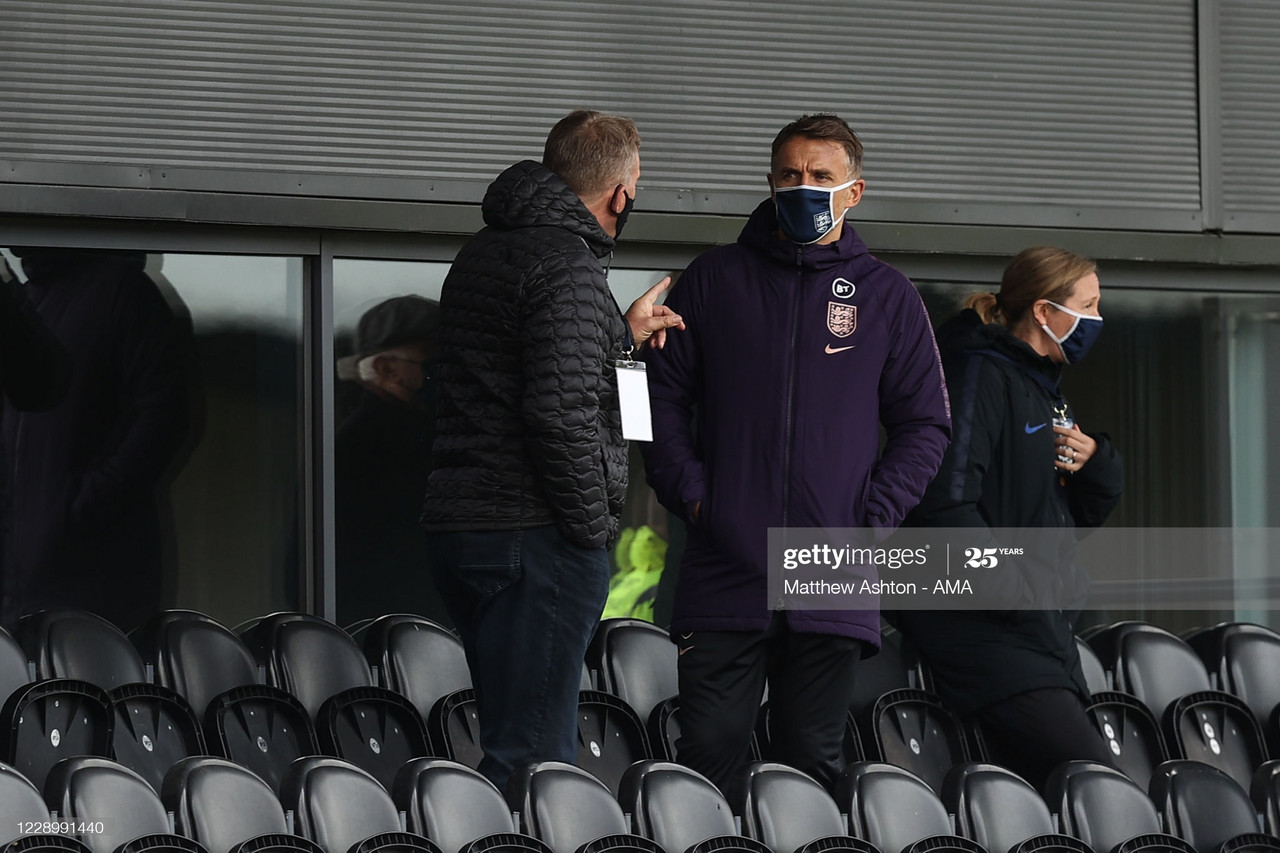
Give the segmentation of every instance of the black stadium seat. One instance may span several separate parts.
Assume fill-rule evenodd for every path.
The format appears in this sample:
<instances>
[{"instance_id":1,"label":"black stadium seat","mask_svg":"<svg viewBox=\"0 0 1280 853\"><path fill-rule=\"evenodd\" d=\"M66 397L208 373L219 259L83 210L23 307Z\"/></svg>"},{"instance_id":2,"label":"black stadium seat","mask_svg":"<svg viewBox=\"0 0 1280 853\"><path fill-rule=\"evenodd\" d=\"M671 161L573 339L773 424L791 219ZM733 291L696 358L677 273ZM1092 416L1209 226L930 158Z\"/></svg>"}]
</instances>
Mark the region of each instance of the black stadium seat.
<instances>
[{"instance_id":1,"label":"black stadium seat","mask_svg":"<svg viewBox=\"0 0 1280 853\"><path fill-rule=\"evenodd\" d=\"M429 756L430 752L425 724L410 701L397 693L381 687L359 687L341 691L324 702L316 718L317 737L322 752L345 759L368 771L389 790L400 767L410 759Z\"/></svg>"},{"instance_id":2,"label":"black stadium seat","mask_svg":"<svg viewBox=\"0 0 1280 853\"><path fill-rule=\"evenodd\" d=\"M141 775L158 792L166 772L173 763L185 757L205 754L206 750L201 727L187 702L176 692L160 685L136 683L120 685L110 692L113 716L111 757Z\"/></svg>"},{"instance_id":3,"label":"black stadium seat","mask_svg":"<svg viewBox=\"0 0 1280 853\"><path fill-rule=\"evenodd\" d=\"M52 679L33 683L16 691L9 697L0 713L0 741L3 745L2 759L23 774L39 788L43 788L49 769L60 760L74 756L91 755L105 757L110 754L113 722L110 696L97 685L74 679Z\"/></svg>"},{"instance_id":4,"label":"black stadium seat","mask_svg":"<svg viewBox=\"0 0 1280 853\"><path fill-rule=\"evenodd\" d=\"M447 759L421 758L407 762L397 775L392 790L394 803L406 816L408 830L431 839L443 853L481 853L487 851L550 853L549 848L540 840L516 831L512 813L503 796L492 783L473 769Z\"/></svg>"},{"instance_id":5,"label":"black stadium seat","mask_svg":"<svg viewBox=\"0 0 1280 853\"><path fill-rule=\"evenodd\" d=\"M587 666L599 673L599 688L620 698L631 706L641 720L646 722L655 707L678 692L677 669L677 650L667 631L651 623L632 618L613 618L600 620L586 655Z\"/></svg>"},{"instance_id":6,"label":"black stadium seat","mask_svg":"<svg viewBox=\"0 0 1280 853\"><path fill-rule=\"evenodd\" d=\"M1121 622L1090 635L1088 641L1109 673L1115 689L1132 695L1148 706L1157 721L1163 721L1166 709L1177 699L1188 694L1213 689L1208 673L1198 655L1184 640L1165 630L1144 622Z\"/></svg>"},{"instance_id":7,"label":"black stadium seat","mask_svg":"<svg viewBox=\"0 0 1280 853\"><path fill-rule=\"evenodd\" d=\"M423 720L427 719L435 703L443 696L472 686L464 649L460 640L448 629L426 618L409 614L389 614L373 620L364 630L363 649L367 662L378 670L380 684L403 695L412 702Z\"/></svg>"},{"instance_id":8,"label":"black stadium seat","mask_svg":"<svg viewBox=\"0 0 1280 853\"><path fill-rule=\"evenodd\" d=\"M882 695L872 706L865 721L859 721L867 758L886 762L909 770L921 778L936 791L940 791L946 773L952 766L970 760L971 754L964 729L954 714L944 706L937 696L924 690L904 689Z\"/></svg>"},{"instance_id":9,"label":"black stadium seat","mask_svg":"<svg viewBox=\"0 0 1280 853\"><path fill-rule=\"evenodd\" d=\"M847 767L836 783L835 800L841 812L848 815L851 834L868 841L886 853L897 853L927 840L932 844L941 844L943 839L953 836L953 830L947 809L933 789L917 776L895 765L870 761L854 763ZM967 839L951 838L951 842L967 848L976 846Z\"/></svg>"},{"instance_id":10,"label":"black stadium seat","mask_svg":"<svg viewBox=\"0 0 1280 853\"><path fill-rule=\"evenodd\" d=\"M10 844L23 835L28 837L22 840L26 849L49 849L62 850L68 853L87 853L88 848L74 837L65 834L51 835L39 831L50 818L50 811L40 792L30 780L7 764L0 764L0 844L10 851L17 849ZM64 840L68 846L60 845Z\"/></svg>"},{"instance_id":11,"label":"black stadium seat","mask_svg":"<svg viewBox=\"0 0 1280 853\"><path fill-rule=\"evenodd\" d=\"M771 853L763 842L739 835L731 807L723 795L710 780L692 770L669 761L649 760L638 762L628 768L621 781L618 797L625 813L631 815L635 832L652 839L669 853L700 853L711 850L719 851L732 850L744 853Z\"/></svg>"},{"instance_id":12,"label":"black stadium seat","mask_svg":"<svg viewBox=\"0 0 1280 853\"><path fill-rule=\"evenodd\" d=\"M1228 622L1198 632L1189 641L1211 674L1217 677L1219 688L1236 696L1249 706L1267 736L1271 754L1280 756L1280 726L1276 714L1280 701L1280 635L1268 628L1248 623Z\"/></svg>"},{"instance_id":13,"label":"black stadium seat","mask_svg":"<svg viewBox=\"0 0 1280 853\"><path fill-rule=\"evenodd\" d=\"M1015 853L1052 850L1067 853L1091 853L1091 848L1079 839L1058 833L1049 808L1032 785L1011 771L996 765L978 762L970 762L951 768L943 784L942 799L949 812L955 815L957 832L991 851L1009 851Z\"/></svg>"},{"instance_id":14,"label":"black stadium seat","mask_svg":"<svg viewBox=\"0 0 1280 853\"><path fill-rule=\"evenodd\" d=\"M728 796L735 813L741 815L744 834L761 842L776 853L814 853L833 850L874 851L874 847L864 840L849 836L846 821L835 802L823 786L807 774L783 764L768 762L753 762L742 769Z\"/></svg>"},{"instance_id":15,"label":"black stadium seat","mask_svg":"<svg viewBox=\"0 0 1280 853\"><path fill-rule=\"evenodd\" d=\"M1169 832L1186 840L1200 853L1216 853L1228 843L1233 849L1247 847L1256 852L1280 850L1280 839L1263 834L1259 816L1248 795L1231 777L1214 767L1191 760L1172 760L1161 765L1153 776L1149 792Z\"/></svg>"},{"instance_id":16,"label":"black stadium seat","mask_svg":"<svg viewBox=\"0 0 1280 853\"><path fill-rule=\"evenodd\" d=\"M1087 713L1109 748L1118 768L1145 790L1156 767L1169 758L1160 725L1148 707L1135 697L1116 691L1105 691L1093 695Z\"/></svg>"},{"instance_id":17,"label":"black stadium seat","mask_svg":"<svg viewBox=\"0 0 1280 853\"><path fill-rule=\"evenodd\" d=\"M632 707L618 697L602 691L580 691L577 712L578 751L575 763L603 782L615 795L624 771L634 762L654 757L649 747L643 724Z\"/></svg>"},{"instance_id":18,"label":"black stadium seat","mask_svg":"<svg viewBox=\"0 0 1280 853\"><path fill-rule=\"evenodd\" d=\"M206 710L204 729L207 745L211 752L240 764L253 771L278 793L285 772L295 759L318 754L319 746L313 724L305 709L297 699L280 689L266 685L249 685L230 690L216 697Z\"/></svg>"},{"instance_id":19,"label":"black stadium seat","mask_svg":"<svg viewBox=\"0 0 1280 853\"><path fill-rule=\"evenodd\" d=\"M262 683L259 666L253 654L240 638L227 627L203 614L188 610L165 610L129 635L145 661L153 664L157 683L173 689L186 699L198 719L202 719L214 697L233 688Z\"/></svg>"},{"instance_id":20,"label":"black stadium seat","mask_svg":"<svg viewBox=\"0 0 1280 853\"><path fill-rule=\"evenodd\" d=\"M1044 799L1058 817L1061 831L1084 841L1096 851L1111 851L1119 845L1144 836L1150 846L1159 836L1176 848L1177 840L1164 835L1159 813L1145 790L1125 774L1106 765L1088 761L1070 761L1061 765L1052 772L1046 783Z\"/></svg>"},{"instance_id":21,"label":"black stadium seat","mask_svg":"<svg viewBox=\"0 0 1280 853\"><path fill-rule=\"evenodd\" d=\"M96 824L95 829L80 836L95 853L207 853L198 842L171 832L167 814L159 795L141 776L113 761L97 757L81 756L63 760L51 769L45 787L45 798L49 808L64 816L75 816L77 821L90 821Z\"/></svg>"},{"instance_id":22,"label":"black stadium seat","mask_svg":"<svg viewBox=\"0 0 1280 853\"><path fill-rule=\"evenodd\" d=\"M1252 712L1243 700L1221 691L1205 691L1187 695L1175 700L1166 713L1167 742L1174 757L1198 760L1226 772L1244 789L1248 789L1258 768L1269 758L1262 730Z\"/></svg>"},{"instance_id":23,"label":"black stadium seat","mask_svg":"<svg viewBox=\"0 0 1280 853\"><path fill-rule=\"evenodd\" d=\"M640 853L667 853L652 840L629 832L627 820L620 805L605 785L581 768L563 762L545 761L519 768L510 778L506 793L508 805L520 815L522 830L546 843L556 853L605 853L610 850Z\"/></svg>"},{"instance_id":24,"label":"black stadium seat","mask_svg":"<svg viewBox=\"0 0 1280 853\"><path fill-rule=\"evenodd\" d=\"M328 853L375 853L382 851L401 853L439 853L439 848L425 837L401 830L398 811L390 795L374 777L352 764L336 758L316 756L295 761L287 772L281 786L280 803L295 814L295 832L314 841Z\"/></svg>"},{"instance_id":25,"label":"black stadium seat","mask_svg":"<svg viewBox=\"0 0 1280 853\"><path fill-rule=\"evenodd\" d=\"M475 691L470 687L446 695L438 699L427 720L428 734L433 753L476 769L484 755L479 742L479 717Z\"/></svg>"},{"instance_id":26,"label":"black stadium seat","mask_svg":"<svg viewBox=\"0 0 1280 853\"><path fill-rule=\"evenodd\" d=\"M324 853L315 842L290 833L283 808L271 788L252 771L226 759L209 756L182 759L173 766L164 781L161 793L162 804L173 816L176 831L198 842L214 853L269 853Z\"/></svg>"}]
</instances>

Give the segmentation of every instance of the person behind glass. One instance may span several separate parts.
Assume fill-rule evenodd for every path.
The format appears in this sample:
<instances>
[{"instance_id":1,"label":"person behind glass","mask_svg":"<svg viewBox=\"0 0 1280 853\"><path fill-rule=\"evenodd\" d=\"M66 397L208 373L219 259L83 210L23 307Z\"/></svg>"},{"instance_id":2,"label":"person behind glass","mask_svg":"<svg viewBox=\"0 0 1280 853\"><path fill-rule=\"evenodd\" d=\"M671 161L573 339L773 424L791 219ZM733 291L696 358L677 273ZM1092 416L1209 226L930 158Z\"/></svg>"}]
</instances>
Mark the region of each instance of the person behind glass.
<instances>
[{"instance_id":1,"label":"person behind glass","mask_svg":"<svg viewBox=\"0 0 1280 853\"><path fill-rule=\"evenodd\" d=\"M616 542L627 483L627 447L622 435L615 361L642 344L661 347L667 329L681 327L681 318L654 300L671 282L666 278L635 301L624 316L610 292L604 264L631 210L640 173L639 134L632 120L581 109L560 120L548 135L542 162L522 161L505 170L486 191L482 209L486 226L460 250L442 287L437 432L423 514L433 575L460 632L478 700L482 772L502 790L514 768L539 760L575 761L577 750L577 698L585 652L606 601L610 571L608 549Z\"/></svg>"},{"instance_id":2,"label":"person behind glass","mask_svg":"<svg viewBox=\"0 0 1280 853\"><path fill-rule=\"evenodd\" d=\"M189 399L175 314L146 270L146 256L143 252L50 248L13 248L26 276L25 294L43 322L65 348L71 362L66 396L45 412L22 412L7 404L0 433L0 451L4 459L4 553L0 584L0 620L11 631L21 616L46 608L64 607L91 610L128 631L158 611L162 600L163 553L160 514L162 480L175 460L190 426Z\"/></svg>"},{"instance_id":3,"label":"person behind glass","mask_svg":"<svg viewBox=\"0 0 1280 853\"><path fill-rule=\"evenodd\" d=\"M414 294L384 300L363 313L357 326L354 353L338 361L339 378L359 381L361 392L357 406L338 429L335 441L335 530L338 622L342 625L392 612L409 611L449 625L449 618L433 582L423 568L426 558L426 535L417 521L431 466L430 455L435 423L434 383L431 376L439 343L439 303Z\"/></svg>"},{"instance_id":4,"label":"person behind glass","mask_svg":"<svg viewBox=\"0 0 1280 853\"><path fill-rule=\"evenodd\" d=\"M677 758L723 788L732 787L747 751L767 680L770 699L772 757L798 768L831 788L842 769L841 747L858 661L881 643L879 610L771 610L767 592L767 535L769 527L894 529L919 499L941 460L950 433L946 391L928 316L919 294L904 275L872 256L844 216L862 198L862 145L847 123L833 114L805 116L781 129L772 144L769 195L752 213L736 243L707 251L689 265L667 301L690 325L662 351L648 353L655 441L643 447L648 478L660 501L689 525L676 587L671 634L677 646L681 728Z\"/></svg>"},{"instance_id":5,"label":"person behind glass","mask_svg":"<svg viewBox=\"0 0 1280 853\"><path fill-rule=\"evenodd\" d=\"M909 520L911 524L951 528L1097 528L1119 501L1123 482L1122 458L1105 434L1083 431L1058 385L1062 367L1082 360L1102 330L1099 279L1093 261L1057 247L1034 247L1019 253L1005 270L999 292L972 295L966 309L939 329L938 335L952 401L956 435L939 472ZM952 709L979 721L995 758L1040 788L1055 765L1078 758L1111 763L1110 752L1084 712L1089 696L1076 647L1073 622L1087 595L1087 580L1075 560L1076 535L1070 535L1048 561L1028 557L1002 578L1008 609L977 612L902 612L893 619L927 661L938 693ZM1047 605L1040 599L1044 589L1060 590Z\"/></svg>"}]
</instances>

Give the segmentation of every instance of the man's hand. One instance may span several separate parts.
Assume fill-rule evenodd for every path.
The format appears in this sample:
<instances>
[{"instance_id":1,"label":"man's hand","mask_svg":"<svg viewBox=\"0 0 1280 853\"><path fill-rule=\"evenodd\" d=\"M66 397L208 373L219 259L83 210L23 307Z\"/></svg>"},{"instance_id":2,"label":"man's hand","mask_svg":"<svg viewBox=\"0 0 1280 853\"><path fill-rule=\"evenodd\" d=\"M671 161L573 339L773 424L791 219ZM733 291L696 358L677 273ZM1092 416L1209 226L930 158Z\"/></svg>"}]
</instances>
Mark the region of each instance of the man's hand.
<instances>
[{"instance_id":1,"label":"man's hand","mask_svg":"<svg viewBox=\"0 0 1280 853\"><path fill-rule=\"evenodd\" d=\"M669 275L648 290L634 302L627 311L625 317L630 327L635 346L640 347L647 342L652 348L661 348L665 345L666 331L669 328L685 329L683 318L664 305L655 304L657 298L669 288L672 280Z\"/></svg>"}]
</instances>

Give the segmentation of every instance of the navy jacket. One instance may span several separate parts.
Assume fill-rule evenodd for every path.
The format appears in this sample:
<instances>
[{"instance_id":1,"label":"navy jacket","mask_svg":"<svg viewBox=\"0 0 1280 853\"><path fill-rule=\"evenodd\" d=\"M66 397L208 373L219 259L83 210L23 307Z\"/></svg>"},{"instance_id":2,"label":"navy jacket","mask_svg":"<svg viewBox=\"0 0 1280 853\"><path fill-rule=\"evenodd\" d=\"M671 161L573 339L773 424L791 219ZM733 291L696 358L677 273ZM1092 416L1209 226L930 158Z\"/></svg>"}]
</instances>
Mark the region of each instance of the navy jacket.
<instances>
[{"instance_id":1,"label":"navy jacket","mask_svg":"<svg viewBox=\"0 0 1280 853\"><path fill-rule=\"evenodd\" d=\"M759 630L772 619L766 601L766 542L769 527L896 527L920 497L942 458L950 434L946 389L927 313L916 290L902 274L873 257L848 223L835 244L802 246L778 237L774 203L765 200L753 213L736 244L710 250L695 260L682 275L666 303L686 320L687 331L668 336L665 349L648 353L655 440L643 448L648 479L663 504L688 522L693 504L703 502L697 523L691 523L678 581L672 630ZM871 611L787 611L793 630L851 636L879 646L879 614ZM888 436L882 453L879 448L881 426Z\"/></svg>"},{"instance_id":2,"label":"navy jacket","mask_svg":"<svg viewBox=\"0 0 1280 853\"><path fill-rule=\"evenodd\" d=\"M1063 528L1055 561L1004 563L998 569L1011 609L1001 611L905 612L891 616L930 664L937 690L954 709L966 713L1021 692L1051 686L1075 691L1085 700L1088 696L1074 640L1073 612L1083 606L1089 582L1076 562L1077 529L1100 527L1119 500L1123 482L1122 459L1105 434L1088 432L1098 445L1094 455L1075 475L1064 475L1053 467L1055 438L1051 426L1056 408L1067 404L1057 391L1060 366L1037 353L1001 325L983 325L975 311L967 310L941 327L938 334L953 404L955 436L938 474L908 522L924 526L987 528Z\"/></svg>"}]
</instances>

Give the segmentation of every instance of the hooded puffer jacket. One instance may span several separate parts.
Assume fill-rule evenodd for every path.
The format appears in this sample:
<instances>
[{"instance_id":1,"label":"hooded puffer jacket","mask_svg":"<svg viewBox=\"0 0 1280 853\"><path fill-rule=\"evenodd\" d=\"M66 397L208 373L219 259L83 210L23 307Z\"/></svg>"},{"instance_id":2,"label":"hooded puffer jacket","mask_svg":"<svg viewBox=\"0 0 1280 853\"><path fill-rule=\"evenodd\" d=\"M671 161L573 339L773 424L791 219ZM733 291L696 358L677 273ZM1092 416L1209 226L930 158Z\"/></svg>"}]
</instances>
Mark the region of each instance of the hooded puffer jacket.
<instances>
[{"instance_id":1,"label":"hooded puffer jacket","mask_svg":"<svg viewBox=\"0 0 1280 853\"><path fill-rule=\"evenodd\" d=\"M608 285L602 259L612 252L614 241L562 179L537 162L523 160L503 172L487 190L482 209L486 226L460 251L444 283L441 298L441 340L437 431L423 517L424 527L434 531L511 530L556 524L567 540L583 548L610 547L615 543L627 482L627 450L622 436L614 361L628 348L628 328Z\"/></svg>"}]
</instances>

